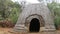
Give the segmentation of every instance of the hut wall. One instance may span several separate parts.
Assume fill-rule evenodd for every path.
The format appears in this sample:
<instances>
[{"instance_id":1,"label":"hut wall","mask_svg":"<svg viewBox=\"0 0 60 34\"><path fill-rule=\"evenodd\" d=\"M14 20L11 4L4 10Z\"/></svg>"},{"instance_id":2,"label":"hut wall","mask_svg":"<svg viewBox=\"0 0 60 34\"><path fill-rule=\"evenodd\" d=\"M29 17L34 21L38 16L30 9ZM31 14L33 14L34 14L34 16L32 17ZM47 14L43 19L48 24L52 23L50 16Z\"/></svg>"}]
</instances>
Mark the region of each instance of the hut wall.
<instances>
[{"instance_id":1,"label":"hut wall","mask_svg":"<svg viewBox=\"0 0 60 34\"><path fill-rule=\"evenodd\" d=\"M29 25L30 21L34 18L36 18L42 21L40 21L42 25L43 23L44 25L43 24L44 28L43 31L52 31L53 30L54 32L55 28L53 18L50 11L49 11L48 7L44 5L39 3L40 4L32 4L28 5L24 8L22 12L19 16L18 20L14 28L14 31L20 31L18 32L24 31L25 31L25 32L29 30Z\"/></svg>"}]
</instances>

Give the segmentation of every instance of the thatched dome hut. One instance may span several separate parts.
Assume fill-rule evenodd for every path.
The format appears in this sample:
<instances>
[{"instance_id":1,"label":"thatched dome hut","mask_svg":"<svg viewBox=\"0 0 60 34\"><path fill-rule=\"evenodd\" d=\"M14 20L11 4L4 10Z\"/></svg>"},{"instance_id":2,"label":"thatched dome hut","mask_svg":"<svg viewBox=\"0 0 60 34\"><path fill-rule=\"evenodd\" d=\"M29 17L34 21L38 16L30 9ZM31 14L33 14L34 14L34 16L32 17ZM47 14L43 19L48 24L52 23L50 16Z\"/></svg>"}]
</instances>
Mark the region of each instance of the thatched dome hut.
<instances>
[{"instance_id":1,"label":"thatched dome hut","mask_svg":"<svg viewBox=\"0 0 60 34\"><path fill-rule=\"evenodd\" d=\"M54 32L55 28L53 18L53 16L52 16L50 11L49 11L48 7L43 4L39 3L40 4L32 4L25 6L25 7L22 12L19 16L18 20L14 28L14 31L21 32L25 31L26 32L34 32L47 31L52 31L53 30Z\"/></svg>"}]
</instances>

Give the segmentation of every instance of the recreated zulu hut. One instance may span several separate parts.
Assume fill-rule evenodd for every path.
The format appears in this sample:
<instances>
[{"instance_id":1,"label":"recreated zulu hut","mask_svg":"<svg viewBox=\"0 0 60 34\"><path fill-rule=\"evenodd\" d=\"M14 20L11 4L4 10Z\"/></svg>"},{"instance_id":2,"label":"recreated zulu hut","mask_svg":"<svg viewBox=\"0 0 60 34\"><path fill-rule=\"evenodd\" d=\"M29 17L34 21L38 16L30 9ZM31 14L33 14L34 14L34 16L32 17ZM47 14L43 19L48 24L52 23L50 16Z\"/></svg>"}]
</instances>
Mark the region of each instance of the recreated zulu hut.
<instances>
[{"instance_id":1,"label":"recreated zulu hut","mask_svg":"<svg viewBox=\"0 0 60 34\"><path fill-rule=\"evenodd\" d=\"M40 33L42 31L55 31L54 21L50 11L49 11L48 7L43 4L39 4L41 3L37 4L32 4L25 6L25 7L22 12L19 16L18 20L14 28L14 31L19 32L39 32Z\"/></svg>"}]
</instances>

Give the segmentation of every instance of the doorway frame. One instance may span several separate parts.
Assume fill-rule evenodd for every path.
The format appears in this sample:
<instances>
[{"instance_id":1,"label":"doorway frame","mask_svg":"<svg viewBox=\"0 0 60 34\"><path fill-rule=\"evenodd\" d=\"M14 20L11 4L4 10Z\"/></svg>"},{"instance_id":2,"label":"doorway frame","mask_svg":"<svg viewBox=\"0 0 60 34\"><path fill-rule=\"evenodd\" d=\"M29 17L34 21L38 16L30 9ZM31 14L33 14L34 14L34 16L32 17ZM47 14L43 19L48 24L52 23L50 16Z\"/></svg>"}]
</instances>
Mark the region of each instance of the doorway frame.
<instances>
[{"instance_id":1,"label":"doorway frame","mask_svg":"<svg viewBox=\"0 0 60 34\"><path fill-rule=\"evenodd\" d=\"M40 24L42 23L42 21L40 21L42 18L44 22L44 26L43 27L45 27L45 22L43 18L41 15L38 15L38 14L33 14L28 16L28 17L25 19L25 27L26 27L26 31L29 32L29 26L30 26L30 23L33 18L37 18L39 21ZM42 29L39 30L39 32L41 32L40 30ZM40 27L40 28L42 28Z\"/></svg>"}]
</instances>

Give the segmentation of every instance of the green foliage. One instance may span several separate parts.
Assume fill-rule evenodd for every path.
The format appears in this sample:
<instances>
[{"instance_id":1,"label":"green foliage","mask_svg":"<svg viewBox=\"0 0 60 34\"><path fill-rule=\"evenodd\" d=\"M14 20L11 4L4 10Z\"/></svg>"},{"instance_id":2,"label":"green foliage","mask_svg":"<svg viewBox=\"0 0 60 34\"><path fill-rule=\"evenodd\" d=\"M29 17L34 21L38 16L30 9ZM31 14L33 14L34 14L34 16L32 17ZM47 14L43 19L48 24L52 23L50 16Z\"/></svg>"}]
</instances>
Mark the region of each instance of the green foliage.
<instances>
[{"instance_id":1,"label":"green foliage","mask_svg":"<svg viewBox=\"0 0 60 34\"><path fill-rule=\"evenodd\" d=\"M9 0L10 1L6 0L0 0L0 14L4 19L8 17L9 13L8 14L8 16L6 12L8 12L10 11L9 4L9 3L13 3Z\"/></svg>"},{"instance_id":2,"label":"green foliage","mask_svg":"<svg viewBox=\"0 0 60 34\"><path fill-rule=\"evenodd\" d=\"M52 2L53 3L48 3L48 8L49 8L52 13L53 11L52 15L53 13L55 18L54 20L56 28L58 28L59 25L60 27L60 3Z\"/></svg>"},{"instance_id":3,"label":"green foliage","mask_svg":"<svg viewBox=\"0 0 60 34\"><path fill-rule=\"evenodd\" d=\"M17 2L13 2L10 0L0 0L0 20L4 20L8 18L9 20L10 18L12 22L15 23L16 23L16 22L21 11L21 5Z\"/></svg>"},{"instance_id":4,"label":"green foliage","mask_svg":"<svg viewBox=\"0 0 60 34\"><path fill-rule=\"evenodd\" d=\"M12 11L9 17L10 19L11 17L11 19L15 24L16 22L20 12L19 9L20 8L12 8Z\"/></svg>"}]
</instances>

